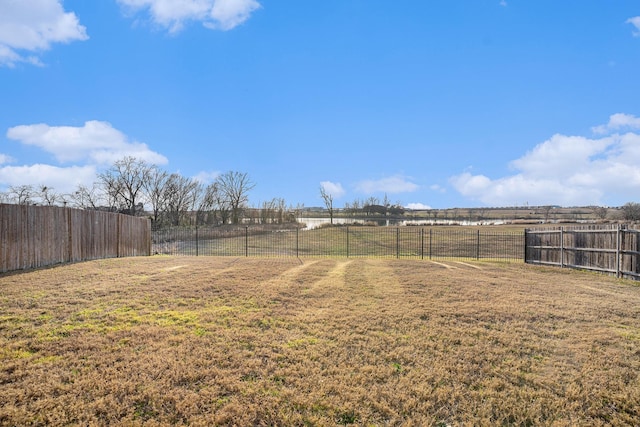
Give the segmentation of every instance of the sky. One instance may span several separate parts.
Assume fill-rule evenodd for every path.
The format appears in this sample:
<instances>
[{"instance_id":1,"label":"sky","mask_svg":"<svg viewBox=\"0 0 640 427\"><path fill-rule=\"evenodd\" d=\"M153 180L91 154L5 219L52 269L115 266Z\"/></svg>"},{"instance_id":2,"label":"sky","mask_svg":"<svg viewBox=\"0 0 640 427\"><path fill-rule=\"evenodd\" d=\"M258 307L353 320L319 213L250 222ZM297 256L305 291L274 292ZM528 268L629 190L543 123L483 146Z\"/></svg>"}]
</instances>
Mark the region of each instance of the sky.
<instances>
[{"instance_id":1,"label":"sky","mask_svg":"<svg viewBox=\"0 0 640 427\"><path fill-rule=\"evenodd\" d=\"M226 171L246 172L255 185L248 198L254 207L274 198L283 198L288 205L321 206L320 186L334 196L334 207L373 197L412 208L492 207L550 205L573 206L619 206L631 201L640 202L640 2L636 0L397 0L0 0L0 192L17 185L45 185L63 194L98 180L96 175L127 155L207 184Z\"/></svg>"}]
</instances>

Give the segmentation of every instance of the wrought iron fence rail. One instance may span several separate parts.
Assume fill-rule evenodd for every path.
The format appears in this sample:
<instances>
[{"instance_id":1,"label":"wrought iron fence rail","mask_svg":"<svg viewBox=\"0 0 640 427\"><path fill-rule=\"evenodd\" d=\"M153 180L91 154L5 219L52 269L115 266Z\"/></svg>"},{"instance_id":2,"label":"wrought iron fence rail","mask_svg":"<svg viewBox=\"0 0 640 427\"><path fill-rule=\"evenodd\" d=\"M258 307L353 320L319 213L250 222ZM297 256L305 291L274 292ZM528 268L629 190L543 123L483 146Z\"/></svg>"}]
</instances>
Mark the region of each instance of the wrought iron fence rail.
<instances>
[{"instance_id":1,"label":"wrought iron fence rail","mask_svg":"<svg viewBox=\"0 0 640 427\"><path fill-rule=\"evenodd\" d=\"M197 256L248 256L283 257L347 257L418 258L422 259L439 258L493 259L522 261L524 257L524 234L519 232L438 229L419 227L349 227L345 226L310 230L286 230L268 231L263 228L243 227L202 227L162 229L153 231L152 252L158 254Z\"/></svg>"}]
</instances>

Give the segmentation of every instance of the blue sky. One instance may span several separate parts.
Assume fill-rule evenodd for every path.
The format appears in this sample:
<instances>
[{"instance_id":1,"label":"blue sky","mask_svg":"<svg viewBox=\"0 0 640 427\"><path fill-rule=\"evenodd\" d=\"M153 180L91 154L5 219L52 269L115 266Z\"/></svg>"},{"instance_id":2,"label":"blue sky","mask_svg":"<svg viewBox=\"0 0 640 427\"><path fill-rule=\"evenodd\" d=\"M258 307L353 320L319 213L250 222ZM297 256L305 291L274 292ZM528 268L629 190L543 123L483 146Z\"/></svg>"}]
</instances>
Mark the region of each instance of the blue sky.
<instances>
[{"instance_id":1,"label":"blue sky","mask_svg":"<svg viewBox=\"0 0 640 427\"><path fill-rule=\"evenodd\" d=\"M321 206L320 185L333 193L336 206L374 196L418 208L544 205L619 205L640 199L640 5L637 0L505 0L390 1L377 0L0 0L0 190L22 184L47 185L62 193L96 181L96 174L120 158L131 155L159 165L164 169L207 182L229 170L247 172L256 185L249 198L253 206L278 196L291 205Z\"/></svg>"}]
</instances>

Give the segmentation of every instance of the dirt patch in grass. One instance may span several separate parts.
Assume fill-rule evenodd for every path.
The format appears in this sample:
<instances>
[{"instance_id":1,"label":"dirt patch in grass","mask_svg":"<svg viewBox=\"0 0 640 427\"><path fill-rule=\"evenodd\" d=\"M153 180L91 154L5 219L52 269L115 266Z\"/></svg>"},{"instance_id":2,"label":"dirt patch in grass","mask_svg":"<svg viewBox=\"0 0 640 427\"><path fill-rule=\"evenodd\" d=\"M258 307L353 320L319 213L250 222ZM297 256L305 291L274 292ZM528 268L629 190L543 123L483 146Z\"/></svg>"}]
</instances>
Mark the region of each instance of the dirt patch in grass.
<instances>
[{"instance_id":1,"label":"dirt patch in grass","mask_svg":"<svg viewBox=\"0 0 640 427\"><path fill-rule=\"evenodd\" d=\"M591 273L487 262L419 261L356 259L289 259L154 257L104 260L0 276L0 425L548 425L640 425L640 287L633 283Z\"/></svg>"}]
</instances>

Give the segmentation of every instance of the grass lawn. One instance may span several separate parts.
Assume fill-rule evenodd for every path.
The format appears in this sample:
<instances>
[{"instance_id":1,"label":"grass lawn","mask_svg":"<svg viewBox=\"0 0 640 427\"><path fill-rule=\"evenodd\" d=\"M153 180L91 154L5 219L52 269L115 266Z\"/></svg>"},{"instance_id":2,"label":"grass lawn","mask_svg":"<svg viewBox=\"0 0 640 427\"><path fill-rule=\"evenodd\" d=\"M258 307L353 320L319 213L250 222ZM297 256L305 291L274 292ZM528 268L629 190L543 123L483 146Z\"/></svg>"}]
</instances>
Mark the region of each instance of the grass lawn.
<instances>
[{"instance_id":1,"label":"grass lawn","mask_svg":"<svg viewBox=\"0 0 640 427\"><path fill-rule=\"evenodd\" d=\"M27 272L0 275L0 425L359 425L640 425L640 287L635 283L596 274L511 263L376 259L279 259L158 256L102 260Z\"/></svg>"}]
</instances>

